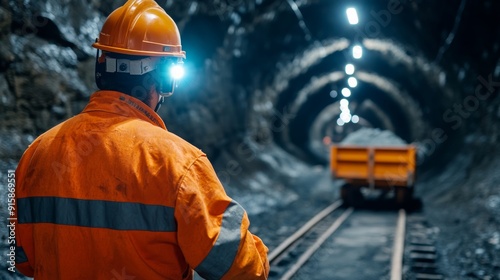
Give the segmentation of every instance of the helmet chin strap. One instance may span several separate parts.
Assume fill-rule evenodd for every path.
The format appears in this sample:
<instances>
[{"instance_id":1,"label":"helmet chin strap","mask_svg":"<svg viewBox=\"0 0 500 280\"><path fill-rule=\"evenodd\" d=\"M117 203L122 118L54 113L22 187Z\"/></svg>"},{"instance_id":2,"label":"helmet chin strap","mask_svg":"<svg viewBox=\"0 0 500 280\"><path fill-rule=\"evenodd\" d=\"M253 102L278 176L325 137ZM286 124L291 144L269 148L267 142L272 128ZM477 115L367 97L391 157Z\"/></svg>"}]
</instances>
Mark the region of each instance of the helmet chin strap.
<instances>
[{"instance_id":1,"label":"helmet chin strap","mask_svg":"<svg viewBox=\"0 0 500 280\"><path fill-rule=\"evenodd\" d=\"M167 93L160 93L159 95L159 99L157 104L154 110L155 112L159 112L158 111L161 107L161 106L163 103L166 97L169 97L173 95L173 93L171 92Z\"/></svg>"},{"instance_id":2,"label":"helmet chin strap","mask_svg":"<svg viewBox=\"0 0 500 280\"><path fill-rule=\"evenodd\" d=\"M161 104L162 105L164 101L164 97L163 95L159 95L159 99L157 104L154 110L155 112L159 112L157 111L161 108Z\"/></svg>"},{"instance_id":3,"label":"helmet chin strap","mask_svg":"<svg viewBox=\"0 0 500 280\"><path fill-rule=\"evenodd\" d=\"M156 90L159 96L158 102L154 110L156 113L159 110L165 99L166 98L172 96L174 91L175 85L175 81L173 81L173 83L172 88L165 88L163 83L156 84Z\"/></svg>"}]
</instances>

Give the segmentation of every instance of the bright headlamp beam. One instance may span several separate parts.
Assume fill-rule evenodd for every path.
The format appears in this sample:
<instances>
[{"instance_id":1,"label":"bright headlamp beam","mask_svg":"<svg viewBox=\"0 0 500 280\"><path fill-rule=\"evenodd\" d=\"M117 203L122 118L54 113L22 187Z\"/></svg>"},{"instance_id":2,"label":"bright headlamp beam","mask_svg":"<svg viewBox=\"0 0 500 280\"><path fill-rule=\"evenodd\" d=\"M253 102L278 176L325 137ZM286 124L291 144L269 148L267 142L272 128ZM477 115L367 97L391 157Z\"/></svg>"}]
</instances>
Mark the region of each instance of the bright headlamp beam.
<instances>
[{"instance_id":1,"label":"bright headlamp beam","mask_svg":"<svg viewBox=\"0 0 500 280\"><path fill-rule=\"evenodd\" d=\"M170 69L170 74L173 79L176 80L182 79L184 77L185 73L184 67L182 65L176 64L177 65L173 65Z\"/></svg>"},{"instance_id":2,"label":"bright headlamp beam","mask_svg":"<svg viewBox=\"0 0 500 280\"><path fill-rule=\"evenodd\" d=\"M349 23L352 25L356 25L359 21L358 15L356 9L354 8L348 8L346 11L346 12L348 19Z\"/></svg>"}]
</instances>

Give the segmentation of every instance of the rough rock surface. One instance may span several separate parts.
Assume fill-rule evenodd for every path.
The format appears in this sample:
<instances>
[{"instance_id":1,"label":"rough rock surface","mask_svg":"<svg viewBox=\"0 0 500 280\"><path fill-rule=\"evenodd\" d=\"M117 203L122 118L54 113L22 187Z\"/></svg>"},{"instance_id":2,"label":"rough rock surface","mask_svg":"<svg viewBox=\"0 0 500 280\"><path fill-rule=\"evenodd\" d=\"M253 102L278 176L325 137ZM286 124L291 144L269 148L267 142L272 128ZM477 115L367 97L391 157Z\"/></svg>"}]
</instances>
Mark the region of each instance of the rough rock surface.
<instances>
[{"instance_id":1,"label":"rough rock surface","mask_svg":"<svg viewBox=\"0 0 500 280\"><path fill-rule=\"evenodd\" d=\"M438 240L438 249L440 253L440 268L449 279L500 279L500 174L497 170L500 166L500 146L484 143L489 155L482 158L475 157L474 151L481 153L481 148L471 143L467 143L465 152L456 155L450 164L435 176L425 176L417 185L417 195L422 197L424 205L423 211L431 223L439 229Z\"/></svg>"},{"instance_id":2,"label":"rough rock surface","mask_svg":"<svg viewBox=\"0 0 500 280\"><path fill-rule=\"evenodd\" d=\"M263 0L159 1L178 23L188 55L191 76L160 111L170 130L185 138L208 153L230 194L235 196L258 221L253 223L266 238L273 240L274 232L289 233L299 219L295 211L305 205L304 214L312 213L329 198L330 186L327 179L319 188L311 188L309 183L319 175L312 169L275 146L273 137L287 130L286 126L294 126L295 137L306 135L314 105L331 103L329 83L310 95L309 106L295 112L289 110L295 95L304 85L313 84L334 71L343 73L341 50L349 47L353 29L342 28L326 7L339 8L343 1L294 1L304 17L303 22L297 19L297 10L285 1ZM402 13L392 15L375 36L368 36L367 53L372 61L358 67L367 74L376 73L386 80L396 81L390 85L407 91L419 112L407 117L405 103L384 96L384 86L367 88L370 98L381 108L364 117L375 127L382 127L375 113L381 114L402 131L416 123L431 123L428 130L407 135L423 134L422 152L429 160L430 171L420 187L425 210L442 232L440 246L444 249L443 263L451 279L498 279L498 208L498 142L500 138L500 100L497 81L500 77L498 1L479 1L401 1ZM80 112L95 89L93 83L94 51L90 46L106 16L125 0L102 1L58 0L0 0L0 200L0 218L5 220L6 170L15 168L18 158L32 140L52 126ZM387 8L387 1L363 1L369 14L381 15ZM1 254L0 279L17 279L13 274L5 274L5 255ZM442 129L448 141L442 145L433 128ZM327 46L332 40L340 42L342 46ZM369 84L370 79L361 80L359 88ZM326 46L341 51L324 53ZM5 241L6 233L2 227L0 240ZM368 18L369 24L378 24L375 18ZM460 13L460 3L466 3L466 8ZM0 251L4 252L6 242L1 242ZM396 141L387 135L382 135L385 140ZM421 139L402 138L409 142Z\"/></svg>"}]
</instances>

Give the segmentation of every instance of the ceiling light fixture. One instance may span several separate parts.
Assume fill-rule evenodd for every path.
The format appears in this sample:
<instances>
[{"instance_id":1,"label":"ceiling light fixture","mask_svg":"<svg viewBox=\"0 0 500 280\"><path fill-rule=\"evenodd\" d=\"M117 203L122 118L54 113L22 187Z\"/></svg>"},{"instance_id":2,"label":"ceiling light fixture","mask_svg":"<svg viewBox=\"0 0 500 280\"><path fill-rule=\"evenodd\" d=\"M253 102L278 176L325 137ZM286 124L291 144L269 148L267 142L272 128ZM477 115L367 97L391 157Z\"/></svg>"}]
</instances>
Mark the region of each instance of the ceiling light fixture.
<instances>
[{"instance_id":1,"label":"ceiling light fixture","mask_svg":"<svg viewBox=\"0 0 500 280\"><path fill-rule=\"evenodd\" d=\"M353 47L353 56L355 59L359 59L361 58L363 54L363 50L361 46L357 45Z\"/></svg>"},{"instance_id":2,"label":"ceiling light fixture","mask_svg":"<svg viewBox=\"0 0 500 280\"><path fill-rule=\"evenodd\" d=\"M355 25L358 24L359 20L357 12L355 8L348 8L346 11L346 12L348 19L348 20L351 25Z\"/></svg>"}]
</instances>

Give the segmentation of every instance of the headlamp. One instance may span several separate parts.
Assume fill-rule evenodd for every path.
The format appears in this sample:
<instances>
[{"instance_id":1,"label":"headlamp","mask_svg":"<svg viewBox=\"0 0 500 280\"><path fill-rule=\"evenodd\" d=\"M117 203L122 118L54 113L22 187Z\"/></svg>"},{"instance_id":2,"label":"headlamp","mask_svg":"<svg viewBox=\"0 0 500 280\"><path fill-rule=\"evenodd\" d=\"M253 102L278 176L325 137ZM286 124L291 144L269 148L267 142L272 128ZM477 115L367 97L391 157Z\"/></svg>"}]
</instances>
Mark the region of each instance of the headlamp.
<instances>
[{"instance_id":1,"label":"headlamp","mask_svg":"<svg viewBox=\"0 0 500 280\"><path fill-rule=\"evenodd\" d=\"M160 79L165 79L160 82L160 88L159 95L166 97L173 95L174 90L177 86L177 82L184 76L185 72L182 59L162 59L157 67L158 74L160 75Z\"/></svg>"},{"instance_id":2,"label":"headlamp","mask_svg":"<svg viewBox=\"0 0 500 280\"><path fill-rule=\"evenodd\" d=\"M183 78L185 73L185 72L184 68L182 64L175 64L171 66L169 70L170 77L171 77L175 80L179 80Z\"/></svg>"},{"instance_id":3,"label":"headlamp","mask_svg":"<svg viewBox=\"0 0 500 280\"><path fill-rule=\"evenodd\" d=\"M96 59L96 81L99 87L101 81L100 77L104 75L129 75L131 79L128 79L124 76L120 78L133 81L135 77L139 77L151 73L153 74L152 78L155 80L158 86L156 91L163 97L167 97L172 95L177 85L177 81L183 78L185 74L185 70L183 66L183 59L175 57L140 57L137 59L131 59L131 56L119 55L114 54L114 56L106 55L100 56L98 49ZM111 77L108 79L118 79L118 77ZM131 86L135 86L133 83Z\"/></svg>"}]
</instances>

